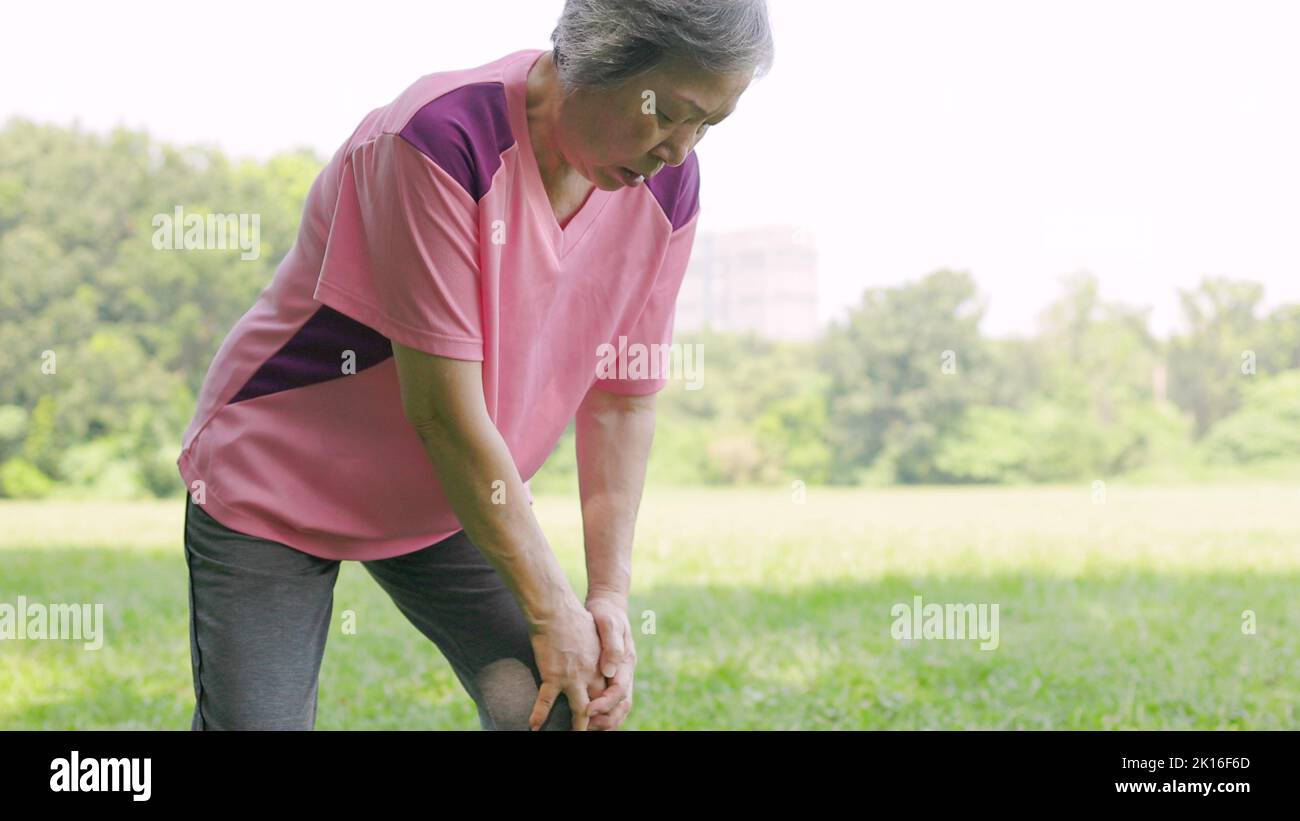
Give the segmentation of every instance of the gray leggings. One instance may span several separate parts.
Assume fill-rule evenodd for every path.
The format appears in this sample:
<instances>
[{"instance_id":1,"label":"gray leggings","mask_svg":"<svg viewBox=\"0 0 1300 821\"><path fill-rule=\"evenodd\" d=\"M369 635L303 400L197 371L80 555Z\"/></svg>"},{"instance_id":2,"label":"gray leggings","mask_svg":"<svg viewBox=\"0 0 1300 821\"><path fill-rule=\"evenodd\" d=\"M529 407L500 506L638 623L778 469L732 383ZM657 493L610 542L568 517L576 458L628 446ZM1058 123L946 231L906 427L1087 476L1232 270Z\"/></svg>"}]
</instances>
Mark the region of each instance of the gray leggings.
<instances>
[{"instance_id":1,"label":"gray leggings","mask_svg":"<svg viewBox=\"0 0 1300 821\"><path fill-rule=\"evenodd\" d=\"M215 520L187 495L184 540L190 587L190 637L195 699L191 730L240 729L311 730L315 725L319 674L332 613L333 590L341 561L320 558L279 543L233 531ZM437 646L474 702L483 729L526 729L541 681L524 616L515 598L491 564L462 530L435 545L398 557L361 562L409 621ZM567 730L573 722L566 697L560 694L542 730Z\"/></svg>"}]
</instances>

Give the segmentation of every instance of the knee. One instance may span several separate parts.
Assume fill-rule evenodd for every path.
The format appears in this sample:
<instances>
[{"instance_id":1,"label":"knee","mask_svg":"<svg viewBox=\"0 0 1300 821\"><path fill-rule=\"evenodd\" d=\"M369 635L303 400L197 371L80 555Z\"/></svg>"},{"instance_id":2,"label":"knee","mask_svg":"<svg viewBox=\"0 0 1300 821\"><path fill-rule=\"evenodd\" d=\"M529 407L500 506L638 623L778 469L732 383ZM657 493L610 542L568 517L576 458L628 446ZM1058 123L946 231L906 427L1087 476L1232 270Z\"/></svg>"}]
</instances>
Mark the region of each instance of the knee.
<instances>
[{"instance_id":1,"label":"knee","mask_svg":"<svg viewBox=\"0 0 1300 821\"><path fill-rule=\"evenodd\" d=\"M521 659L506 657L486 665L475 678L480 699L480 712L486 715L484 729L528 731L531 712L540 691L533 671ZM560 694L541 730L566 730L571 728L572 717L566 696Z\"/></svg>"}]
</instances>

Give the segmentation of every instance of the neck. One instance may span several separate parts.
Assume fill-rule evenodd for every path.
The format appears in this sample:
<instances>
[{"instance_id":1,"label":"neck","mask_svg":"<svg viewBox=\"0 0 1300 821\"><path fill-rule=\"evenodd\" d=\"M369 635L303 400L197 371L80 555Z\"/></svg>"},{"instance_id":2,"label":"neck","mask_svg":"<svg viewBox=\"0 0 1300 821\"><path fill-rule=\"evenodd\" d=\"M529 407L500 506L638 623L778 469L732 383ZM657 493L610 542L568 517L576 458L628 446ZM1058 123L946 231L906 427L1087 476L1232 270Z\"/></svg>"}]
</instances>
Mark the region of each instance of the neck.
<instances>
[{"instance_id":1,"label":"neck","mask_svg":"<svg viewBox=\"0 0 1300 821\"><path fill-rule=\"evenodd\" d=\"M539 171L547 189L558 189L574 180L576 172L564 159L555 141L555 125L559 120L561 105L560 89L553 59L553 52L547 52L538 59L527 77L527 98L526 107L529 136Z\"/></svg>"}]
</instances>

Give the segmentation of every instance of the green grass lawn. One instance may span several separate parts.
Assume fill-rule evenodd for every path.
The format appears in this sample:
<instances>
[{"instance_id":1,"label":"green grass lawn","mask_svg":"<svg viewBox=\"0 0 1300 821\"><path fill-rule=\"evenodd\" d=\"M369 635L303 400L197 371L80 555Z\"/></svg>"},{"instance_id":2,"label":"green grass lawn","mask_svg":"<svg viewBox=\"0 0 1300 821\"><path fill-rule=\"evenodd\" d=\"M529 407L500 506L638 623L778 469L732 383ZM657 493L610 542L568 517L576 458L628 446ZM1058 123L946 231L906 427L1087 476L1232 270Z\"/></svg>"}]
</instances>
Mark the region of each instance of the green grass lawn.
<instances>
[{"instance_id":1,"label":"green grass lawn","mask_svg":"<svg viewBox=\"0 0 1300 821\"><path fill-rule=\"evenodd\" d=\"M808 489L805 504L795 504L788 489L648 489L638 525L631 610L640 660L630 729L1051 729L1297 729L1300 674L1300 486L1283 483L1133 488L1112 482L1103 503L1095 503L1089 486L1016 489ZM0 602L103 602L105 647L90 652L74 641L0 640L0 729L187 729L193 705L181 499L158 504L0 503ZM322 670L318 729L478 729L474 706L435 647L410 626L359 564L345 562L335 592L335 618ZM998 603L1000 643L993 651L972 640L897 641L890 635L891 607L918 595L929 603ZM585 589L577 499L538 495L535 509L580 598ZM356 612L356 635L340 630L343 610ZM1256 614L1256 634L1242 634L1242 612Z\"/></svg>"}]
</instances>

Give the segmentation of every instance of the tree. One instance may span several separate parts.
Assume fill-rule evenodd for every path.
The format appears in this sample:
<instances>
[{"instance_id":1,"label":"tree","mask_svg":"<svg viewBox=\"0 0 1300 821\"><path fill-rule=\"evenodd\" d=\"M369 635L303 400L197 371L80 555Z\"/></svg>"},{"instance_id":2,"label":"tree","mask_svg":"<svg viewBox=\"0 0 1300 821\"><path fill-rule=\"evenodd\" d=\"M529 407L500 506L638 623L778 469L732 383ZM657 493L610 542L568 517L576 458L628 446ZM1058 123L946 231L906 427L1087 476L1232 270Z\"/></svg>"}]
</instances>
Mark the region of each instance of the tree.
<instances>
[{"instance_id":1,"label":"tree","mask_svg":"<svg viewBox=\"0 0 1300 821\"><path fill-rule=\"evenodd\" d=\"M849 482L883 459L876 468L904 483L940 479L932 460L940 437L958 423L965 406L978 399L987 387L990 358L978 329L986 307L978 300L974 281L968 273L941 270L901 287L869 289L845 321L830 328L821 351L820 368L829 375L828 412L830 445L836 458L833 479Z\"/></svg>"},{"instance_id":2,"label":"tree","mask_svg":"<svg viewBox=\"0 0 1300 821\"><path fill-rule=\"evenodd\" d=\"M1195 289L1178 292L1187 329L1171 340L1169 359L1170 398L1194 415L1196 436L1201 437L1217 421L1231 414L1240 404L1242 387L1250 374L1242 372L1250 354L1267 345L1257 313L1263 294L1263 287L1257 283L1227 280L1223 278L1205 278Z\"/></svg>"}]
</instances>

